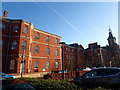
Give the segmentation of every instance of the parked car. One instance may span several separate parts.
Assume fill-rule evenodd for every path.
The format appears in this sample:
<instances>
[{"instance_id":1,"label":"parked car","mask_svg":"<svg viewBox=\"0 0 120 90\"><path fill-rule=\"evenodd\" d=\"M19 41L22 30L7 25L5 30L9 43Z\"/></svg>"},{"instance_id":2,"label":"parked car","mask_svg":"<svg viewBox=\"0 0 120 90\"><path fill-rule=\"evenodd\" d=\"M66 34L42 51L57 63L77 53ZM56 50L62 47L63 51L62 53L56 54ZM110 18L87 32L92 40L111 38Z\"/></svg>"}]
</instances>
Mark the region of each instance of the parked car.
<instances>
[{"instance_id":1,"label":"parked car","mask_svg":"<svg viewBox=\"0 0 120 90\"><path fill-rule=\"evenodd\" d=\"M16 77L12 75L9 75L5 73L0 72L0 79L4 80L7 79L11 79L9 78L15 79Z\"/></svg>"},{"instance_id":2,"label":"parked car","mask_svg":"<svg viewBox=\"0 0 120 90\"><path fill-rule=\"evenodd\" d=\"M81 76L75 77L73 81L75 84L80 85L91 87L96 87L101 86L102 87L109 88L113 87L116 88L120 88L120 68L95 68L97 69L92 69L92 70L85 73Z\"/></svg>"}]
</instances>

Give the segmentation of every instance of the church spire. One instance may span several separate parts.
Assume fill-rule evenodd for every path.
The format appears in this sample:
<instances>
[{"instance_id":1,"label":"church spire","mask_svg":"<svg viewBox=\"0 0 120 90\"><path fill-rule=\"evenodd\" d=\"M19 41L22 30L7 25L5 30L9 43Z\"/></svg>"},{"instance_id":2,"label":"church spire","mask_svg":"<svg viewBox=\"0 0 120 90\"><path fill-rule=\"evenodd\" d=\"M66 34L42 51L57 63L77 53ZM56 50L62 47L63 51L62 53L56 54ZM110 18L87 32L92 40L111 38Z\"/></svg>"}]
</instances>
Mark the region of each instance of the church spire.
<instances>
[{"instance_id":1,"label":"church spire","mask_svg":"<svg viewBox=\"0 0 120 90\"><path fill-rule=\"evenodd\" d=\"M116 38L114 37L113 36L111 28L109 28L109 35L107 41L108 39L109 46L111 46L111 45L116 43Z\"/></svg>"}]
</instances>

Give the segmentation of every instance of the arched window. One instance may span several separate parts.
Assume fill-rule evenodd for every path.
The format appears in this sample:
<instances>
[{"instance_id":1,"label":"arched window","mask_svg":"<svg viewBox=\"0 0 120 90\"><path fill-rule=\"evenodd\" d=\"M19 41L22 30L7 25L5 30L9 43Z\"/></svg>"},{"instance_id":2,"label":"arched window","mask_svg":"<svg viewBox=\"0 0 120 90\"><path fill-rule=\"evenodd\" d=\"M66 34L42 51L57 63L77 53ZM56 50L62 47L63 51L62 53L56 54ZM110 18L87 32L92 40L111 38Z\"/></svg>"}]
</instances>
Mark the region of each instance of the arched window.
<instances>
[{"instance_id":1,"label":"arched window","mask_svg":"<svg viewBox=\"0 0 120 90\"><path fill-rule=\"evenodd\" d=\"M19 26L17 25L15 25L13 31L14 32L18 32L18 30Z\"/></svg>"},{"instance_id":2,"label":"arched window","mask_svg":"<svg viewBox=\"0 0 120 90\"><path fill-rule=\"evenodd\" d=\"M15 68L15 60L11 60L10 63L10 70L14 70Z\"/></svg>"},{"instance_id":3,"label":"arched window","mask_svg":"<svg viewBox=\"0 0 120 90\"><path fill-rule=\"evenodd\" d=\"M57 48L56 50L56 56L60 55L59 54L59 50Z\"/></svg>"},{"instance_id":4,"label":"arched window","mask_svg":"<svg viewBox=\"0 0 120 90\"><path fill-rule=\"evenodd\" d=\"M56 68L59 68L59 62L56 62Z\"/></svg>"},{"instance_id":5,"label":"arched window","mask_svg":"<svg viewBox=\"0 0 120 90\"><path fill-rule=\"evenodd\" d=\"M35 52L38 53L39 53L39 46L36 46L35 48Z\"/></svg>"},{"instance_id":6,"label":"arched window","mask_svg":"<svg viewBox=\"0 0 120 90\"><path fill-rule=\"evenodd\" d=\"M26 26L24 26L24 31L23 32L27 34L28 32L28 27Z\"/></svg>"},{"instance_id":7,"label":"arched window","mask_svg":"<svg viewBox=\"0 0 120 90\"><path fill-rule=\"evenodd\" d=\"M46 50L46 54L49 55L50 53L50 49L48 47Z\"/></svg>"},{"instance_id":8,"label":"arched window","mask_svg":"<svg viewBox=\"0 0 120 90\"><path fill-rule=\"evenodd\" d=\"M34 64L34 69L38 69L38 61L35 61Z\"/></svg>"},{"instance_id":9,"label":"arched window","mask_svg":"<svg viewBox=\"0 0 120 90\"><path fill-rule=\"evenodd\" d=\"M36 39L39 39L40 38L40 34L38 33L36 33Z\"/></svg>"},{"instance_id":10,"label":"arched window","mask_svg":"<svg viewBox=\"0 0 120 90\"><path fill-rule=\"evenodd\" d=\"M15 49L13 50L17 49L17 43L18 42L14 41L12 43L12 49Z\"/></svg>"},{"instance_id":11,"label":"arched window","mask_svg":"<svg viewBox=\"0 0 120 90\"><path fill-rule=\"evenodd\" d=\"M4 22L0 22L0 30L5 30L5 23Z\"/></svg>"}]
</instances>

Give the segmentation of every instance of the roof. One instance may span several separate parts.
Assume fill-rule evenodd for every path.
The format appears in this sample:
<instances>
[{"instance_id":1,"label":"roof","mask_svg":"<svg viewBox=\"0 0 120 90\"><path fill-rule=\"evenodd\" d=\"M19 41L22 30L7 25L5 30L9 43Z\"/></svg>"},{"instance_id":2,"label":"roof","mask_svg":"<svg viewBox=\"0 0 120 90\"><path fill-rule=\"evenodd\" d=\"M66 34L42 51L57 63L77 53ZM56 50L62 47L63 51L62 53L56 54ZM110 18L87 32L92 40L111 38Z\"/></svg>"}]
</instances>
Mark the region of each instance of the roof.
<instances>
[{"instance_id":1,"label":"roof","mask_svg":"<svg viewBox=\"0 0 120 90\"><path fill-rule=\"evenodd\" d=\"M7 20L11 22L14 21L21 21L29 24L33 24L29 22L21 19L9 19L5 17L0 17L1 18L4 20ZM35 29L45 33L50 34L57 37L62 38L62 37L48 32L38 29L34 27L33 29Z\"/></svg>"}]
</instances>

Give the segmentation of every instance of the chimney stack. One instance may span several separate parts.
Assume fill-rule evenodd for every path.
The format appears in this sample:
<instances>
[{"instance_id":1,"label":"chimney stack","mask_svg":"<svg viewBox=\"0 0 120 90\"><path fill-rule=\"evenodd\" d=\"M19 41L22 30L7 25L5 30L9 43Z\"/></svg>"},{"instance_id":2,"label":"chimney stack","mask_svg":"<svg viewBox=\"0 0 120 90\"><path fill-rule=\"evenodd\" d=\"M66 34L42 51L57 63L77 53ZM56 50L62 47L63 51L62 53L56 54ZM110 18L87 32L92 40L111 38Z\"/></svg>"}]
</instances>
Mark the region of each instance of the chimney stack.
<instances>
[{"instance_id":1,"label":"chimney stack","mask_svg":"<svg viewBox=\"0 0 120 90\"><path fill-rule=\"evenodd\" d=\"M3 17L6 17L7 19L8 15L8 11L6 10L5 9Z\"/></svg>"}]
</instances>

